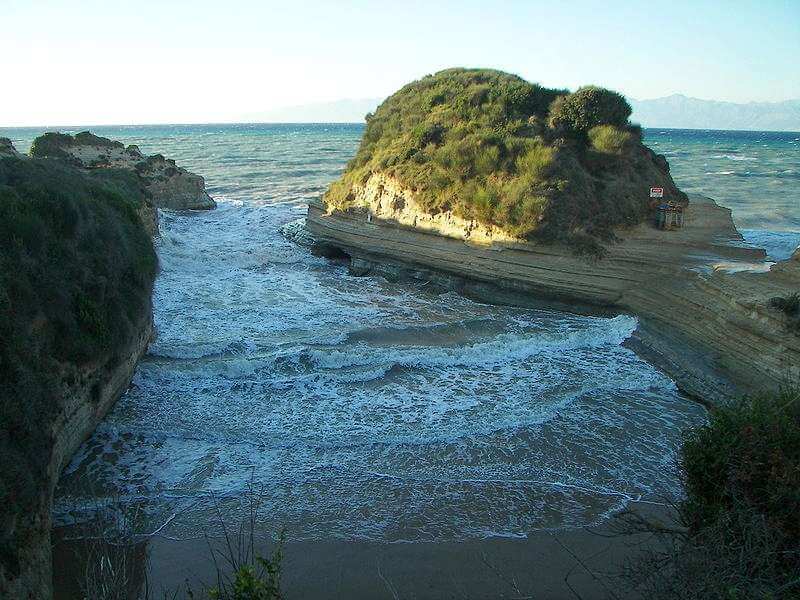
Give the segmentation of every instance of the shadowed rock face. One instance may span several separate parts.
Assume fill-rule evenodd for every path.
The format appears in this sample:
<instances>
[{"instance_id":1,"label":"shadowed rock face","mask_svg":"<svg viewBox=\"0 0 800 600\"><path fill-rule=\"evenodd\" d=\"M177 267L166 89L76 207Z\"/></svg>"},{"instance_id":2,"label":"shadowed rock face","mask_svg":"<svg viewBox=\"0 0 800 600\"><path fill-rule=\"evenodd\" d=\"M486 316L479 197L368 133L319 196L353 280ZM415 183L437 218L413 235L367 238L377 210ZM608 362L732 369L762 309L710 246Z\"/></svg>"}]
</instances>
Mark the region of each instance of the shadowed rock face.
<instances>
[{"instance_id":1,"label":"shadowed rock face","mask_svg":"<svg viewBox=\"0 0 800 600\"><path fill-rule=\"evenodd\" d=\"M78 167L85 169L114 168L132 170L140 176L145 187L150 194L155 207L176 210L206 210L215 208L216 204L206 191L204 178L178 166L175 161L158 154L150 156L144 156L136 145L126 146L120 142L94 135L89 132L81 132L74 136L58 133L47 133L35 139L31 148L31 156L63 159Z\"/></svg>"},{"instance_id":2,"label":"shadowed rock face","mask_svg":"<svg viewBox=\"0 0 800 600\"><path fill-rule=\"evenodd\" d=\"M10 139L2 137L0 137L0 158L11 157L16 157L18 158L22 156L14 147Z\"/></svg>"}]
</instances>

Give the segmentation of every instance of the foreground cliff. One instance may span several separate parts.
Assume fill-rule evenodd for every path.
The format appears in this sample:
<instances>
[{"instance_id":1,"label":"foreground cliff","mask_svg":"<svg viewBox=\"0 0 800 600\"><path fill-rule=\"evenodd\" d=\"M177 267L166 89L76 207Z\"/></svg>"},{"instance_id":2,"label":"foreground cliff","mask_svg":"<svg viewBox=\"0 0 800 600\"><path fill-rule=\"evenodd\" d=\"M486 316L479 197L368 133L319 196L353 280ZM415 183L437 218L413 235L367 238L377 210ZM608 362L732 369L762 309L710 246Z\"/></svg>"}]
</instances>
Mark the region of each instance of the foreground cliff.
<instances>
[{"instance_id":1,"label":"foreground cliff","mask_svg":"<svg viewBox=\"0 0 800 600\"><path fill-rule=\"evenodd\" d=\"M0 598L47 598L51 595L50 508L53 489L66 462L129 384L137 360L144 352L152 334L151 292L156 272L156 258L151 239L139 216L148 199L136 174L122 170L81 170L57 160L18 157L9 153L0 159L0 311L0 469Z\"/></svg>"},{"instance_id":2,"label":"foreground cliff","mask_svg":"<svg viewBox=\"0 0 800 600\"><path fill-rule=\"evenodd\" d=\"M78 168L90 170L101 169L120 169L134 172L142 181L156 207L177 210L206 210L215 208L216 204L206 191L204 178L178 166L175 161L159 154L144 156L136 145L126 146L120 142L94 135L89 132L82 132L73 136L59 133L47 133L35 139L30 150L31 157L62 159Z\"/></svg>"}]
</instances>

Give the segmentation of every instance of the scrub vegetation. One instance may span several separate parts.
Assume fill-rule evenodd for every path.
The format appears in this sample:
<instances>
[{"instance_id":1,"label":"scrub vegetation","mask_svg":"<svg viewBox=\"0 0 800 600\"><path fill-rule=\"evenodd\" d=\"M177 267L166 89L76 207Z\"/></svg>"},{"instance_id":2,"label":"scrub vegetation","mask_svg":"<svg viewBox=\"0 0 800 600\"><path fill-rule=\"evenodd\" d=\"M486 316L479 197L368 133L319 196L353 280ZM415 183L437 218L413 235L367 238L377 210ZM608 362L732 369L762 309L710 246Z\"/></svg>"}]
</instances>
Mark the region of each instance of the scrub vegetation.
<instances>
[{"instance_id":1,"label":"scrub vegetation","mask_svg":"<svg viewBox=\"0 0 800 600\"><path fill-rule=\"evenodd\" d=\"M449 69L406 85L367 116L367 124L359 150L342 177L332 185L324 197L329 209L346 210L355 207L355 191L374 173L389 174L414 191L422 209L432 214L451 210L462 217L498 227L521 238L572 242L578 248L614 238L613 227L639 224L650 212L649 187L664 186L666 199L685 202L688 198L674 186L666 161L642 144L641 129L628 121L632 109L620 94L597 87L586 87L573 92L545 88L513 75L491 69Z\"/></svg>"},{"instance_id":2,"label":"scrub vegetation","mask_svg":"<svg viewBox=\"0 0 800 600\"><path fill-rule=\"evenodd\" d=\"M714 411L707 425L690 432L683 445L681 461L687 498L679 508L683 529L669 535L664 551L647 553L631 571L645 597L657 599L775 599L800 597L800 389L794 388L752 397Z\"/></svg>"},{"instance_id":3,"label":"scrub vegetation","mask_svg":"<svg viewBox=\"0 0 800 600\"><path fill-rule=\"evenodd\" d=\"M789 330L800 336L800 293L795 292L785 297L777 296L770 299L769 304L771 307L782 312L786 319L786 325Z\"/></svg>"},{"instance_id":4,"label":"scrub vegetation","mask_svg":"<svg viewBox=\"0 0 800 600\"><path fill-rule=\"evenodd\" d=\"M88 145L109 148L124 148L124 144L118 141L114 141L103 137L97 136L87 131L78 133L74 136L57 132L48 132L36 138L33 143L30 150L30 156L37 158L57 158L71 162L75 159L63 149L70 147Z\"/></svg>"},{"instance_id":5,"label":"scrub vegetation","mask_svg":"<svg viewBox=\"0 0 800 600\"><path fill-rule=\"evenodd\" d=\"M66 387L78 382L85 370L115 363L150 311L152 287L157 265L153 244L136 213L146 198L137 175L123 171L107 170L84 173L59 160L7 158L0 161L0 369L0 573L17 574L20 567L20 549L31 535L29 519L20 518L49 508L49 494L44 488L52 445L51 426Z\"/></svg>"}]
</instances>

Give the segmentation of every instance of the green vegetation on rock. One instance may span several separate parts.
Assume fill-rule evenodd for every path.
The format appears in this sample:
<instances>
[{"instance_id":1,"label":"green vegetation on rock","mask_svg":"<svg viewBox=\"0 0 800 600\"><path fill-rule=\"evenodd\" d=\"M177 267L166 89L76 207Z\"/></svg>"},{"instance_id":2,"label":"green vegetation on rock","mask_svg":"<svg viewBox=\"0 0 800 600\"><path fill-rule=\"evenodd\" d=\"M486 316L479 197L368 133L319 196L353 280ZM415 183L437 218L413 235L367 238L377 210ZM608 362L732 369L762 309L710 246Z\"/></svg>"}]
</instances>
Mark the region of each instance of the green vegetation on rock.
<instances>
[{"instance_id":1,"label":"green vegetation on rock","mask_svg":"<svg viewBox=\"0 0 800 600\"><path fill-rule=\"evenodd\" d=\"M800 336L800 293L795 292L785 297L778 296L770 299L769 304L771 307L780 311L785 315L787 328Z\"/></svg>"},{"instance_id":2,"label":"green vegetation on rock","mask_svg":"<svg viewBox=\"0 0 800 600\"><path fill-rule=\"evenodd\" d=\"M152 242L137 213L146 198L139 179L134 173L109 169L85 173L58 160L8 158L0 159L0 362L0 564L0 575L19 573L19 551L31 534L24 516L37 515L48 495L43 487L52 444L51 427L66 387L80 380L81 373L92 367L114 366L121 351L135 340L151 309L151 292L157 264Z\"/></svg>"},{"instance_id":3,"label":"green vegetation on rock","mask_svg":"<svg viewBox=\"0 0 800 600\"><path fill-rule=\"evenodd\" d=\"M788 388L751 397L713 410L708 425L690 431L683 445L681 459L686 498L678 509L684 529L659 551L645 554L633 569L644 596L657 600L695 598L746 599L800 598L800 389ZM663 531L649 529L659 536Z\"/></svg>"},{"instance_id":4,"label":"green vegetation on rock","mask_svg":"<svg viewBox=\"0 0 800 600\"><path fill-rule=\"evenodd\" d=\"M562 240L581 246L613 238L612 227L639 224L650 212L649 187L664 186L666 200L688 201L672 181L666 161L641 144L641 128L628 123L630 107L621 95L595 87L582 88L574 93L544 88L514 75L487 69L449 69L406 85L367 116L367 124L359 150L341 178L333 183L323 199L331 210L347 210L355 206L356 191L375 173L390 175L414 192L422 209L432 214L451 210L461 217L500 227L518 237L548 241Z\"/></svg>"},{"instance_id":5,"label":"green vegetation on rock","mask_svg":"<svg viewBox=\"0 0 800 600\"><path fill-rule=\"evenodd\" d=\"M617 128L624 128L628 126L628 122L632 109L623 96L615 92L594 86L586 86L573 93L559 96L549 108L549 123L551 127L566 135L580 135L595 127L604 125Z\"/></svg>"},{"instance_id":6,"label":"green vegetation on rock","mask_svg":"<svg viewBox=\"0 0 800 600\"><path fill-rule=\"evenodd\" d=\"M30 156L37 158L57 158L70 161L75 160L63 149L69 147L86 145L109 148L124 148L124 144L118 141L113 140L95 135L88 131L78 133L74 136L57 132L48 132L36 138L33 142L30 149Z\"/></svg>"}]
</instances>

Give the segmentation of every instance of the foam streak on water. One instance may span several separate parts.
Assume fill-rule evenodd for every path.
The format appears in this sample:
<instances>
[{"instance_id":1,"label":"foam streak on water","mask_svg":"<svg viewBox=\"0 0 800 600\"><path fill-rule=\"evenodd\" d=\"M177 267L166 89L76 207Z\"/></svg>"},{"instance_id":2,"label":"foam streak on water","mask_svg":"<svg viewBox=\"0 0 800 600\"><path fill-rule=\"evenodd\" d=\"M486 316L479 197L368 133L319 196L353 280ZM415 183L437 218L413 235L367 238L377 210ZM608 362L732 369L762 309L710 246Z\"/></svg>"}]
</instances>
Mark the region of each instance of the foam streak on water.
<instances>
[{"instance_id":1,"label":"foam streak on water","mask_svg":"<svg viewBox=\"0 0 800 600\"><path fill-rule=\"evenodd\" d=\"M636 326L632 317L606 319L485 306L451 294L433 294L422 288L351 276L279 236L278 227L297 214L293 203L248 205L223 201L216 212L199 215L164 214L159 252L163 269L155 293L158 338L137 371L133 386L74 461L62 483L55 514L64 522L77 518L92 501L85 482L98 482L97 495L118 494L124 502L144 504L152 518L151 528L177 512L167 529L171 536L199 536L210 516L211 498L237 498L252 480L266 487L268 508L277 526L288 525L294 538L452 539L488 535L522 535L534 528L584 525L640 495L676 494L675 479L662 474L672 458L679 430L701 417L700 409L677 398L673 383L620 345Z\"/></svg>"},{"instance_id":2,"label":"foam streak on water","mask_svg":"<svg viewBox=\"0 0 800 600\"><path fill-rule=\"evenodd\" d=\"M681 494L673 465L682 430L703 421L702 408L680 398L670 380L621 345L637 325L633 317L594 318L478 304L450 293L436 294L424 286L349 276L344 268L314 257L282 236L279 228L302 217L306 200L321 193L357 148L360 126L183 126L101 130L97 132L140 145L145 152L161 152L205 176L220 209L203 214L162 213L162 236L158 243L161 270L154 296L158 337L136 372L133 385L73 460L59 485L54 511L57 524L79 521L110 500L144 508L147 529L168 537L196 537L213 528L216 502L233 518L249 485L263 489L270 529L286 526L292 539L445 540L495 535L520 537L536 529L574 527L595 523L636 497L656 501ZM648 141L667 154L680 184L715 195L702 186L703 176L722 181L731 176L703 174L733 170L741 181L758 180L762 200L736 195L734 186L721 188L752 238L773 243L773 253L789 253L799 224L796 209L775 192L796 167L791 158L770 155L750 138L703 140L694 135L648 132ZM1 132L23 142L37 132ZM773 178L755 176L773 169L784 174Z\"/></svg>"}]
</instances>

